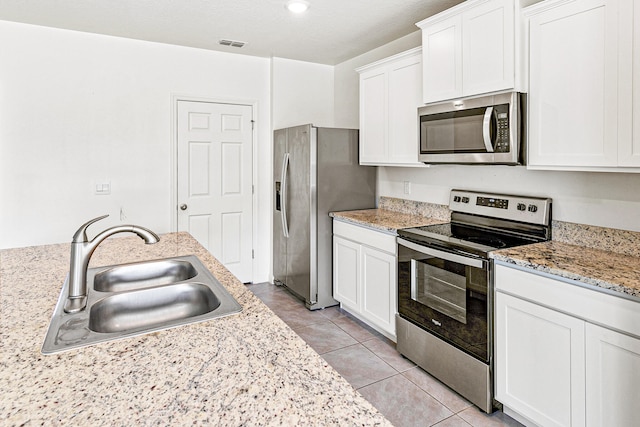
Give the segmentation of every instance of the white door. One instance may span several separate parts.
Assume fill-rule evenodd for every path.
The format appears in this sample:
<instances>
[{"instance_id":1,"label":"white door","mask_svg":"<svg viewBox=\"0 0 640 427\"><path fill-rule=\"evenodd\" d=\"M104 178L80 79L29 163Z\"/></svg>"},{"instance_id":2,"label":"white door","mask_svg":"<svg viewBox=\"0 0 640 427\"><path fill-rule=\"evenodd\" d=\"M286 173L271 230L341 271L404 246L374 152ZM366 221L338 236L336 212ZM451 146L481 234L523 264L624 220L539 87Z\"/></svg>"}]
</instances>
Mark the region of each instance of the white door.
<instances>
[{"instance_id":1,"label":"white door","mask_svg":"<svg viewBox=\"0 0 640 427\"><path fill-rule=\"evenodd\" d=\"M333 297L343 305L341 306L360 312L360 292L359 288L360 276L360 244L333 235Z\"/></svg>"},{"instance_id":2,"label":"white door","mask_svg":"<svg viewBox=\"0 0 640 427\"><path fill-rule=\"evenodd\" d=\"M640 340L636 338L594 325L586 323L586 417L588 426L625 426L638 425L638 418L636 404L640 398Z\"/></svg>"},{"instance_id":3,"label":"white door","mask_svg":"<svg viewBox=\"0 0 640 427\"><path fill-rule=\"evenodd\" d=\"M387 106L386 102L387 80L386 71L377 69L361 74L360 81L360 164L378 164L387 162Z\"/></svg>"},{"instance_id":4,"label":"white door","mask_svg":"<svg viewBox=\"0 0 640 427\"><path fill-rule=\"evenodd\" d=\"M396 266L397 262L396 257L385 252L382 252L367 246L361 246L361 260L362 302L362 309L363 315L393 336L395 336L396 330L395 326L396 298Z\"/></svg>"},{"instance_id":5,"label":"white door","mask_svg":"<svg viewBox=\"0 0 640 427\"><path fill-rule=\"evenodd\" d=\"M458 97L462 94L462 18L458 15L432 25L422 28L423 70L423 103L435 102Z\"/></svg>"},{"instance_id":6,"label":"white door","mask_svg":"<svg viewBox=\"0 0 640 427\"><path fill-rule=\"evenodd\" d=\"M555 1L547 9L530 18L529 137L529 166L579 166L598 167L613 166L617 165L618 127L617 95L618 87L618 53L617 2L606 0L585 0L572 2Z\"/></svg>"},{"instance_id":7,"label":"white door","mask_svg":"<svg viewBox=\"0 0 640 427\"><path fill-rule=\"evenodd\" d=\"M388 116L387 120L388 126L388 158L390 163L422 164L418 162L419 142L419 124L416 110L422 103L422 54L418 52L413 55L390 64L388 71Z\"/></svg>"},{"instance_id":8,"label":"white door","mask_svg":"<svg viewBox=\"0 0 640 427\"><path fill-rule=\"evenodd\" d=\"M178 230L189 232L239 279L245 283L252 280L252 107L247 105L224 104L204 102L178 101L177 128L177 147L178 180L177 184Z\"/></svg>"},{"instance_id":9,"label":"white door","mask_svg":"<svg viewBox=\"0 0 640 427\"><path fill-rule=\"evenodd\" d=\"M496 292L496 399L515 411L542 426L556 427L585 426L585 362L584 358L585 334L585 322L581 320L500 292Z\"/></svg>"},{"instance_id":10,"label":"white door","mask_svg":"<svg viewBox=\"0 0 640 427\"><path fill-rule=\"evenodd\" d=\"M464 95L470 95L508 89L513 88L515 79L514 68L514 2L510 0L492 0L469 10L463 14L462 54L463 60L463 69L462 86Z\"/></svg>"}]
</instances>

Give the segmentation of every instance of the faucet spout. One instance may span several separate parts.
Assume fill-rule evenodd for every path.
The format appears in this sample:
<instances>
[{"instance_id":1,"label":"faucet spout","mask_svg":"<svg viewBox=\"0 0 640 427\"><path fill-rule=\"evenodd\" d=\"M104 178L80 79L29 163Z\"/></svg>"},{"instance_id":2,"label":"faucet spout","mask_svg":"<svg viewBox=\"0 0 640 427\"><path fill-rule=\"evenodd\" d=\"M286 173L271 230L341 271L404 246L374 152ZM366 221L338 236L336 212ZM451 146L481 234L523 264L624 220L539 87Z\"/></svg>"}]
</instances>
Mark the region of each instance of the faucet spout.
<instances>
[{"instance_id":1,"label":"faucet spout","mask_svg":"<svg viewBox=\"0 0 640 427\"><path fill-rule=\"evenodd\" d=\"M153 244L159 242L159 236L150 230L136 225L127 225L115 226L107 229L95 236L93 240L89 241L86 232L88 226L109 216L106 215L93 219L82 225L75 233L71 245L71 256L69 276L69 291L67 300L64 306L64 311L68 313L73 313L81 311L86 307L87 297L87 271L89 262L92 255L99 244L107 238L115 234L122 232L131 232L136 234L145 241L146 244Z\"/></svg>"}]
</instances>

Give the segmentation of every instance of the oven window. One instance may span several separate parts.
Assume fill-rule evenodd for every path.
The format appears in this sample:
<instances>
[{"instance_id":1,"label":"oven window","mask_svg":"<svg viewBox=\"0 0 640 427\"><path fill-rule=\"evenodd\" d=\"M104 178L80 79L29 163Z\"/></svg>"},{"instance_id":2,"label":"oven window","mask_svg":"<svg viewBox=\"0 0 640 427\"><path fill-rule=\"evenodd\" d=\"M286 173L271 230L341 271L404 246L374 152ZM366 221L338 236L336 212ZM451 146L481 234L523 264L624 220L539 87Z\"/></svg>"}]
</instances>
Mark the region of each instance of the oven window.
<instances>
[{"instance_id":1,"label":"oven window","mask_svg":"<svg viewBox=\"0 0 640 427\"><path fill-rule=\"evenodd\" d=\"M488 269L472 267L419 252L398 244L398 311L399 315L480 360L488 363L489 347L488 312L488 294L489 290Z\"/></svg>"},{"instance_id":2,"label":"oven window","mask_svg":"<svg viewBox=\"0 0 640 427\"><path fill-rule=\"evenodd\" d=\"M411 298L415 301L425 305L466 325L466 285L465 266L455 263L434 258L423 260L411 259L412 275Z\"/></svg>"}]
</instances>

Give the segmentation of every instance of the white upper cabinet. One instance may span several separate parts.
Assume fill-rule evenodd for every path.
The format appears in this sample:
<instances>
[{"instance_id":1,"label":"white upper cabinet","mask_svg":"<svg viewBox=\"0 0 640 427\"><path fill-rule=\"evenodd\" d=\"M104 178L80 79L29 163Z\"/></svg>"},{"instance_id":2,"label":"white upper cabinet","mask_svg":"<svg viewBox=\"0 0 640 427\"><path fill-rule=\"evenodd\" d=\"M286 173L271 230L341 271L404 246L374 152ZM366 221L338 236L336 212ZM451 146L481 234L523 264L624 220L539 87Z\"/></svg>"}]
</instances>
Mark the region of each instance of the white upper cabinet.
<instances>
[{"instance_id":1,"label":"white upper cabinet","mask_svg":"<svg viewBox=\"0 0 640 427\"><path fill-rule=\"evenodd\" d=\"M494 0L481 3L462 14L462 49L463 65L462 82L464 95L471 95L514 88L515 82L515 59L514 0Z\"/></svg>"},{"instance_id":2,"label":"white upper cabinet","mask_svg":"<svg viewBox=\"0 0 640 427\"><path fill-rule=\"evenodd\" d=\"M514 0L469 0L455 7L422 21L416 25L422 29L423 51L423 103L431 103L461 97L514 89L523 90L522 86L517 88L516 72L519 68L516 64L516 45L520 38L516 31L517 25L515 5Z\"/></svg>"},{"instance_id":3,"label":"white upper cabinet","mask_svg":"<svg viewBox=\"0 0 640 427\"><path fill-rule=\"evenodd\" d=\"M566 166L615 166L617 162L617 71L616 2L608 0L556 1L541 2L530 16L529 24L530 46L529 125L529 165Z\"/></svg>"},{"instance_id":4,"label":"white upper cabinet","mask_svg":"<svg viewBox=\"0 0 640 427\"><path fill-rule=\"evenodd\" d=\"M462 21L461 16L457 15L422 28L423 62L423 102L427 103L454 98L462 96L462 48L461 27Z\"/></svg>"},{"instance_id":5,"label":"white upper cabinet","mask_svg":"<svg viewBox=\"0 0 640 427\"><path fill-rule=\"evenodd\" d=\"M639 5L634 5L634 0L546 0L524 10L529 30L529 147L528 167L534 169L622 171L640 172L640 156L640 45L640 36L632 30L640 28Z\"/></svg>"},{"instance_id":6,"label":"white upper cabinet","mask_svg":"<svg viewBox=\"0 0 640 427\"><path fill-rule=\"evenodd\" d=\"M360 165L425 166L418 159L418 120L417 109L421 104L421 93L422 57L420 48L416 48L357 69L360 75Z\"/></svg>"},{"instance_id":7,"label":"white upper cabinet","mask_svg":"<svg viewBox=\"0 0 640 427\"><path fill-rule=\"evenodd\" d=\"M640 167L640 3L628 0L620 4L621 31L629 36L621 39L620 59L619 72L620 76L619 95L620 99L619 122L620 131L618 149L618 160L620 166L631 167Z\"/></svg>"}]
</instances>

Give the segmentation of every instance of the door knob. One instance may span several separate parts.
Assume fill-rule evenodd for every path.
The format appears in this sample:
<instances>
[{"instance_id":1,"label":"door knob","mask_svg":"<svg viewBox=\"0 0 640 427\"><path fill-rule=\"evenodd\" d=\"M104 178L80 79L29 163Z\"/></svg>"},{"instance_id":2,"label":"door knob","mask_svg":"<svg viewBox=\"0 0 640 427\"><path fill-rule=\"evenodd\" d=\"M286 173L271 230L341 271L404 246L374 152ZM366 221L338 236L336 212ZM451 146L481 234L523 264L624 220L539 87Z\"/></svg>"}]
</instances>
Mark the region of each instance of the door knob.
<instances>
[{"instance_id":1,"label":"door knob","mask_svg":"<svg viewBox=\"0 0 640 427\"><path fill-rule=\"evenodd\" d=\"M181 206L180 204L180 209L184 211L186 210L188 206L186 204L182 204Z\"/></svg>"}]
</instances>

